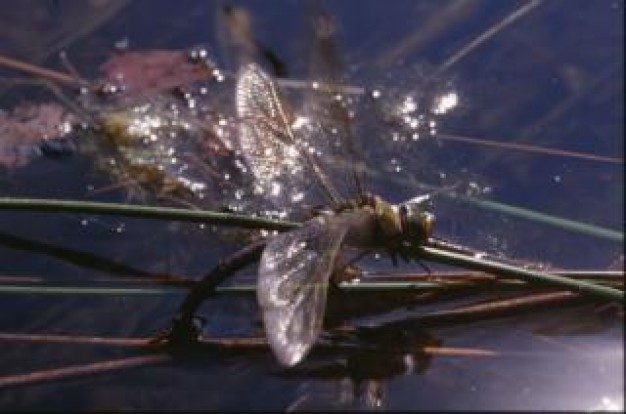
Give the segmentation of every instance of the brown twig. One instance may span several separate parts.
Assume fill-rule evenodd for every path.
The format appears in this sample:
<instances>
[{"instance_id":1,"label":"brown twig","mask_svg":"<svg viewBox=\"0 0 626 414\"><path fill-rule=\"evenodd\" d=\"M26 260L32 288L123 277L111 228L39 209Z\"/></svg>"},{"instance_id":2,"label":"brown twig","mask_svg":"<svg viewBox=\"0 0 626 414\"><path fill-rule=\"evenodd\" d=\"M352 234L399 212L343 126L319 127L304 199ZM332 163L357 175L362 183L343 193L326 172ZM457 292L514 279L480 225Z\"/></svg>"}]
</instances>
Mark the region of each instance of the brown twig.
<instances>
[{"instance_id":1,"label":"brown twig","mask_svg":"<svg viewBox=\"0 0 626 414\"><path fill-rule=\"evenodd\" d=\"M95 375L107 372L122 369L126 369L141 366L152 365L171 361L172 357L167 354L154 354L152 355L147 355L101 361L89 364L73 365L57 368L37 371L21 374L4 376L0 377L0 389L4 389L10 387L30 385L45 382L82 376Z\"/></svg>"},{"instance_id":2,"label":"brown twig","mask_svg":"<svg viewBox=\"0 0 626 414\"><path fill-rule=\"evenodd\" d=\"M55 334L34 334L16 333L0 332L0 341L9 342L26 342L52 344L71 344L98 345L145 348L149 345L149 338L116 338L92 336L61 335Z\"/></svg>"},{"instance_id":3,"label":"brown twig","mask_svg":"<svg viewBox=\"0 0 626 414\"><path fill-rule=\"evenodd\" d=\"M173 343L188 343L197 340L197 331L193 325L194 316L196 311L205 299L215 293L215 288L224 281L246 266L259 260L267 241L263 239L252 243L225 259L220 261L218 265L201 280L187 295L174 318L172 327L164 334L159 336L154 340L158 342L164 339L168 342Z\"/></svg>"},{"instance_id":4,"label":"brown twig","mask_svg":"<svg viewBox=\"0 0 626 414\"><path fill-rule=\"evenodd\" d=\"M24 342L46 344L81 345L96 345L113 346L129 348L137 348L154 351L167 349L162 347L157 347L151 343L151 338L120 338L51 334L0 333L0 342ZM265 337L229 338L202 338L197 341L197 345L225 350L260 349L264 350L268 349L268 343ZM496 356L496 352L484 349L424 346L422 350L429 355L452 356ZM321 349L335 349L343 347L340 343L326 342L318 344Z\"/></svg>"},{"instance_id":5,"label":"brown twig","mask_svg":"<svg viewBox=\"0 0 626 414\"><path fill-rule=\"evenodd\" d=\"M32 75L51 80L52 81L72 86L81 86L85 81L77 79L70 75L57 71L41 67L25 62L5 56L0 55L0 66L3 66L28 73Z\"/></svg>"},{"instance_id":6,"label":"brown twig","mask_svg":"<svg viewBox=\"0 0 626 414\"><path fill-rule=\"evenodd\" d=\"M611 157L573 151L532 145L519 143L488 140L472 137L457 135L443 133L439 133L436 137L441 140L478 145L485 147L494 147L500 149L505 149L521 151L537 154L557 156L609 163L618 164L624 164L624 160L620 158Z\"/></svg>"},{"instance_id":7,"label":"brown twig","mask_svg":"<svg viewBox=\"0 0 626 414\"><path fill-rule=\"evenodd\" d=\"M554 292L526 294L516 296L448 310L434 312L387 323L381 326L366 329L402 329L415 326L428 327L471 322L481 320L506 316L514 313L565 304L572 304L581 302L586 299L577 294L567 291L554 291Z\"/></svg>"},{"instance_id":8,"label":"brown twig","mask_svg":"<svg viewBox=\"0 0 626 414\"><path fill-rule=\"evenodd\" d=\"M153 278L155 274L120 263L114 260L91 253L59 246L52 244L20 237L8 233L0 232L0 244L15 249L39 252L79 266L86 267L91 269L105 271L111 274L130 275L143 278Z\"/></svg>"},{"instance_id":9,"label":"brown twig","mask_svg":"<svg viewBox=\"0 0 626 414\"><path fill-rule=\"evenodd\" d=\"M499 280L503 281L508 280L517 280L510 278L502 277L478 271L436 271L429 273L425 273L421 272L417 273L412 272L402 273L372 273L364 277L364 280L389 281L438 281L471 282L492 281ZM585 279L612 282L624 282L625 275L624 271L584 270L552 270L551 273L575 279Z\"/></svg>"}]
</instances>

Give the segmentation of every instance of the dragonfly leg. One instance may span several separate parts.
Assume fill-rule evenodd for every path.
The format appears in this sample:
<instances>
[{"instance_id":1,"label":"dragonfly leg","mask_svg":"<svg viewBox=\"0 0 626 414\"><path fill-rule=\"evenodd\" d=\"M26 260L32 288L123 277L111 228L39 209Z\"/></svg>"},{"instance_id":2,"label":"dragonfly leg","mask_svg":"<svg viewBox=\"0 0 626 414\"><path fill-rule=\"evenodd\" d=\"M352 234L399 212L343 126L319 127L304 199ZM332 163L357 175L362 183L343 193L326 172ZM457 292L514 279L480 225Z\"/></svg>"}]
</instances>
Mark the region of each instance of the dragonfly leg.
<instances>
[{"instance_id":1,"label":"dragonfly leg","mask_svg":"<svg viewBox=\"0 0 626 414\"><path fill-rule=\"evenodd\" d=\"M416 259L416 263L427 273L429 277L432 275L432 272L430 268L422 261L418 259Z\"/></svg>"},{"instance_id":2,"label":"dragonfly leg","mask_svg":"<svg viewBox=\"0 0 626 414\"><path fill-rule=\"evenodd\" d=\"M341 291L340 284L342 282L351 281L356 279L360 279L363 273L361 269L356 264L359 260L373 251L372 249L365 249L357 255L346 262L337 267L333 273L329 281L329 289L336 292Z\"/></svg>"},{"instance_id":3,"label":"dragonfly leg","mask_svg":"<svg viewBox=\"0 0 626 414\"><path fill-rule=\"evenodd\" d=\"M201 319L195 318L195 313L201 304L215 293L215 288L242 268L259 260L266 243L265 239L254 242L218 263L200 282L192 288L185 298L172 322L171 327L156 336L151 342L171 344L189 344L197 341L200 336L202 326Z\"/></svg>"}]
</instances>

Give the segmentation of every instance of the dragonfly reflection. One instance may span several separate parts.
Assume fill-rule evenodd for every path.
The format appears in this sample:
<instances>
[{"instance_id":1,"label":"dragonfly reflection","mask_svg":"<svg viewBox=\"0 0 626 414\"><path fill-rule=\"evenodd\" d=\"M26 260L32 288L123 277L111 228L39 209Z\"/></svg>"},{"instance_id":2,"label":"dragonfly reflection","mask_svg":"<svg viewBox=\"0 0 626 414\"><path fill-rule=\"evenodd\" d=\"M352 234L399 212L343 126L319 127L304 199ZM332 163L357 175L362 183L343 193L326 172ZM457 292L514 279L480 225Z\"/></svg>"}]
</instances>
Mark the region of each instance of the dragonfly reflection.
<instances>
[{"instance_id":1,"label":"dragonfly reflection","mask_svg":"<svg viewBox=\"0 0 626 414\"><path fill-rule=\"evenodd\" d=\"M377 196L362 192L358 183L354 184L356 194L346 199L334 186L322 167L322 159L315 149L315 135L298 134L299 120L291 114L274 81L257 64L248 64L239 70L236 91L237 114L240 122L239 138L241 150L256 180L258 192L285 202L297 202L294 191L299 191L303 182L314 181L330 201L330 207L295 230L273 236L268 241L260 259L257 294L269 343L280 364L289 366L295 365L304 358L320 334L325 311L327 292L331 276L340 269L342 251L345 246L368 251L387 250L395 262L398 255L405 260L412 259L416 247L424 243L431 235L434 217L425 207L424 202L427 197L420 197L394 206Z\"/></svg>"}]
</instances>

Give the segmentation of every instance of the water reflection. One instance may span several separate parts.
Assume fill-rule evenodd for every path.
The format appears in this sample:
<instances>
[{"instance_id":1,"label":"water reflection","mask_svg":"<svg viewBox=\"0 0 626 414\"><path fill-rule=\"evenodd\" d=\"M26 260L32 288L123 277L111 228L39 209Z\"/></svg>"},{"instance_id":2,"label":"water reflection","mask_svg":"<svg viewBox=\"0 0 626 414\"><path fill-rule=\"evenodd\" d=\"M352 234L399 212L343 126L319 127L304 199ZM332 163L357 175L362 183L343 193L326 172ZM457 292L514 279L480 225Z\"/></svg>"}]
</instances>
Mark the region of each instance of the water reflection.
<instances>
[{"instance_id":1,"label":"water reflection","mask_svg":"<svg viewBox=\"0 0 626 414\"><path fill-rule=\"evenodd\" d=\"M318 408L329 408L328 402L333 401L332 409L385 409L387 400L387 383L396 376L423 375L430 365L432 355L424 351L425 347L431 349L441 346L440 340L426 333L413 333L409 335L405 332L378 332L373 328L365 334L352 339L361 341L361 345L346 345L342 352L347 355L339 360L335 355L326 362L319 362L320 357L314 355L313 361L277 374L281 376L303 380L325 380L321 390L312 383L300 390L298 398L289 406L289 410L308 410ZM331 381L330 386L326 381Z\"/></svg>"}]
</instances>

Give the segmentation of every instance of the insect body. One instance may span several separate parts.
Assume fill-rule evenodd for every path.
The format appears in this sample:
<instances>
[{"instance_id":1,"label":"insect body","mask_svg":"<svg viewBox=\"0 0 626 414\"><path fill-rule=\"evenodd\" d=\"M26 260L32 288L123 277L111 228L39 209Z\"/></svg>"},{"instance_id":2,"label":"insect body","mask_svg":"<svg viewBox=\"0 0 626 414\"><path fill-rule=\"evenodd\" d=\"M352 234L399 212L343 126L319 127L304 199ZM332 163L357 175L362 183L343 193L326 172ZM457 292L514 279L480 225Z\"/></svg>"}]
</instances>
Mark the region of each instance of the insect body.
<instances>
[{"instance_id":1,"label":"insect body","mask_svg":"<svg viewBox=\"0 0 626 414\"><path fill-rule=\"evenodd\" d=\"M249 164L259 186L268 196L279 195L280 191L294 191L299 175L303 175L308 181L315 180L334 205L333 210L307 221L298 229L274 236L268 241L260 260L257 294L269 343L279 362L290 367L303 359L321 332L329 280L336 268L343 246L369 250L387 250L394 259L397 254L406 259L411 258L412 250L430 237L434 216L423 208L424 197L395 206L376 196L361 194L353 202L342 202L314 155L315 142L306 142L294 130L293 119L284 105L273 81L254 63L240 69L237 86L237 109L241 124L240 131L241 149Z\"/></svg>"}]
</instances>

